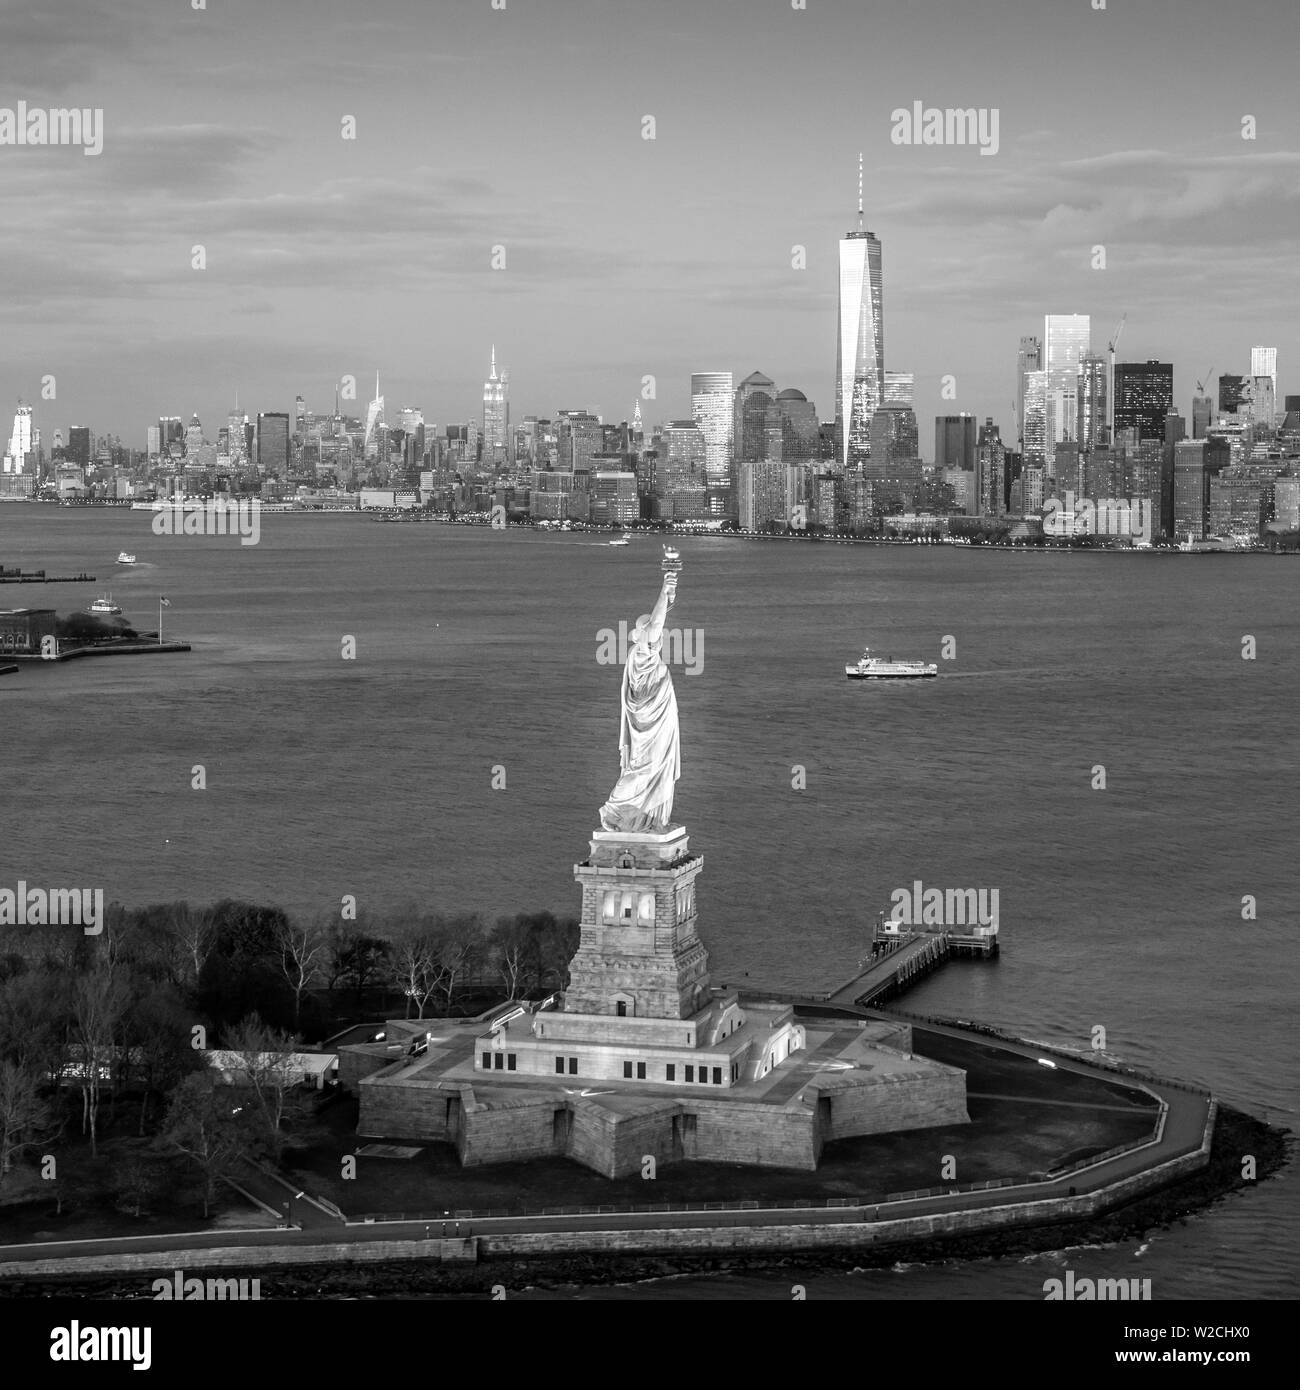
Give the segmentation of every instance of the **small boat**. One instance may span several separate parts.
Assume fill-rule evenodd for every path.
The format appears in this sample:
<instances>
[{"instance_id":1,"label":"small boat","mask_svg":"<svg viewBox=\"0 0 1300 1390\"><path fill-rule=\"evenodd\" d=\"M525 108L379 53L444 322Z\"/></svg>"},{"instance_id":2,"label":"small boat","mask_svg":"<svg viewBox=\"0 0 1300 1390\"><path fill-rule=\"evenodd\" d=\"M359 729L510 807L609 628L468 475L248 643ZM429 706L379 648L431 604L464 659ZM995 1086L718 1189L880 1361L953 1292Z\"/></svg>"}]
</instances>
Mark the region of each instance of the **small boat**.
<instances>
[{"instance_id":1,"label":"small boat","mask_svg":"<svg viewBox=\"0 0 1300 1390\"><path fill-rule=\"evenodd\" d=\"M873 657L868 646L857 664L845 666L845 675L851 679L896 679L937 677L937 665L914 661L898 661Z\"/></svg>"},{"instance_id":2,"label":"small boat","mask_svg":"<svg viewBox=\"0 0 1300 1390\"><path fill-rule=\"evenodd\" d=\"M89 612L99 615L119 615L123 612L120 607L113 603L111 594L98 597L89 607Z\"/></svg>"},{"instance_id":3,"label":"small boat","mask_svg":"<svg viewBox=\"0 0 1300 1390\"><path fill-rule=\"evenodd\" d=\"M117 557L116 563L123 565L132 565L136 564L136 555L123 551Z\"/></svg>"},{"instance_id":4,"label":"small boat","mask_svg":"<svg viewBox=\"0 0 1300 1390\"><path fill-rule=\"evenodd\" d=\"M612 539L606 543L613 547L621 547L629 544L629 539L625 536L620 538Z\"/></svg>"}]
</instances>

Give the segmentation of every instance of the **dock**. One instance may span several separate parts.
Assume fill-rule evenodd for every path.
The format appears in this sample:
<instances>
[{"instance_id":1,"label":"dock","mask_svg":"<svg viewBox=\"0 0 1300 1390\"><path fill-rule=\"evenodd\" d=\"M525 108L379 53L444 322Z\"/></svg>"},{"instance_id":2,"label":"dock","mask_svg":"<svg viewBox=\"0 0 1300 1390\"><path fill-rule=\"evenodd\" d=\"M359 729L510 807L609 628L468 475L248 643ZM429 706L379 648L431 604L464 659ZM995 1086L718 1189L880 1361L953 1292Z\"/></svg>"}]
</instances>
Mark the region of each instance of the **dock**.
<instances>
[{"instance_id":1,"label":"dock","mask_svg":"<svg viewBox=\"0 0 1300 1390\"><path fill-rule=\"evenodd\" d=\"M840 985L826 990L806 993L772 992L744 984L741 992L749 997L803 1005L820 1005L848 1009L880 1005L905 993L911 986L954 958L995 959L1000 955L996 930L979 934L948 929L928 930L885 930L879 923L873 934L871 953L863 958L854 974Z\"/></svg>"},{"instance_id":2,"label":"dock","mask_svg":"<svg viewBox=\"0 0 1300 1390\"><path fill-rule=\"evenodd\" d=\"M55 655L47 657L37 653L10 653L17 661L36 664L61 662L83 657L97 657L162 654L192 651L190 644L178 641L128 641L85 646L63 648Z\"/></svg>"}]
</instances>

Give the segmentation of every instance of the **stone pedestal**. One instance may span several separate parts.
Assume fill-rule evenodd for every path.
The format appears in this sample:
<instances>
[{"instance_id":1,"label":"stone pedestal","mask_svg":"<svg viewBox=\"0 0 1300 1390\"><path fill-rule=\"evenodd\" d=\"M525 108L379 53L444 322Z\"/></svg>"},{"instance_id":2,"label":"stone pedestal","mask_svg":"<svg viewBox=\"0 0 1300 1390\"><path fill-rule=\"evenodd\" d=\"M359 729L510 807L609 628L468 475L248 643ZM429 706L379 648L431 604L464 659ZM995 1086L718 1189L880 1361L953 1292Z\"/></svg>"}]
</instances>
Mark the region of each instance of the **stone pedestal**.
<instances>
[{"instance_id":1,"label":"stone pedestal","mask_svg":"<svg viewBox=\"0 0 1300 1390\"><path fill-rule=\"evenodd\" d=\"M708 955L697 933L694 881L703 866L703 857L690 854L685 827L671 826L660 832L631 833L595 831L588 860L575 866L575 877L582 887L581 942L570 966L570 983L565 995L564 1013L681 1020L692 1018L709 1003Z\"/></svg>"}]
</instances>

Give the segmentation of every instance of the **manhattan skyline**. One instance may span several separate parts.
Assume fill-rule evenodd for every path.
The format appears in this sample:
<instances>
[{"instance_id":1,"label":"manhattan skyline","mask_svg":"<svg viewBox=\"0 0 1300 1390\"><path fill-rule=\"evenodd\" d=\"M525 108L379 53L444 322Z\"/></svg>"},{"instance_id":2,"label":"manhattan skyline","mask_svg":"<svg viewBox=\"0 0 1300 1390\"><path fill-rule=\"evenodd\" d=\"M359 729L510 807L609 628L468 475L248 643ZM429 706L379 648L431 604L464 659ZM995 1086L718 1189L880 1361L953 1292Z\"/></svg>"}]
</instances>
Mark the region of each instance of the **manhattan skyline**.
<instances>
[{"instance_id":1,"label":"manhattan skyline","mask_svg":"<svg viewBox=\"0 0 1300 1390\"><path fill-rule=\"evenodd\" d=\"M151 417L196 412L209 432L239 397L249 412L332 408L333 383L354 374L360 413L377 367L389 402L418 406L438 424L479 418L487 350L511 371L511 420L581 408L621 421L653 375L657 393L640 403L647 422L689 417L692 373L765 371L833 412L838 243L856 224L858 150L864 153L864 224L882 240L889 369L915 372L917 418L964 411L1011 429L1017 343L1050 313L1089 314L1095 353L1127 313L1121 361L1173 361L1176 409L1188 415L1196 379L1248 369L1254 344L1278 346L1278 398L1299 388L1300 345L1286 309L1297 300L1294 217L1300 150L1286 39L1297 23L1282 4L1147 3L1130 12L1012 2L987 11L925 2L865 18L854 5L811 0L810 6L585 4L467 8L436 16L411 3L382 0L359 19L339 3L231 4L165 13L131 0L100 16L59 0L36 13L0 15L0 105L102 107L104 150L0 147L11 214L0 234L0 284L9 329L0 343L0 402L30 401L44 441L76 422L140 448ZM915 103L1000 110L999 152L891 144L891 112ZM1255 141L1240 138L1246 114L1258 122ZM191 269L193 245L205 247L206 269ZM57 378L56 399L41 399L46 374ZM493 246L505 246L506 268L491 269ZM1093 246L1106 247L1106 269L1093 270Z\"/></svg>"}]
</instances>

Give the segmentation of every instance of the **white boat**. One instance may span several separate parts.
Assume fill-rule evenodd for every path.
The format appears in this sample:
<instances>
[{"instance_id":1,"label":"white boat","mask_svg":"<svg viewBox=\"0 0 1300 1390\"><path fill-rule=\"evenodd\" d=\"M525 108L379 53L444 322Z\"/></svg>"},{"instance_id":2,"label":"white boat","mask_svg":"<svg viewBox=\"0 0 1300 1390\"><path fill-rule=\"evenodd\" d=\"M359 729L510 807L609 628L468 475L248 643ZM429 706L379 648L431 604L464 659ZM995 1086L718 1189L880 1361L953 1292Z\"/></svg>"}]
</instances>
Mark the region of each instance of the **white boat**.
<instances>
[{"instance_id":1,"label":"white boat","mask_svg":"<svg viewBox=\"0 0 1300 1390\"><path fill-rule=\"evenodd\" d=\"M914 661L898 661L873 657L868 646L857 664L845 666L845 675L851 679L897 679L937 677L937 665Z\"/></svg>"},{"instance_id":2,"label":"white boat","mask_svg":"<svg viewBox=\"0 0 1300 1390\"><path fill-rule=\"evenodd\" d=\"M619 538L612 539L606 543L610 546L617 547L625 546L629 544L628 538L624 536Z\"/></svg>"},{"instance_id":3,"label":"white boat","mask_svg":"<svg viewBox=\"0 0 1300 1390\"><path fill-rule=\"evenodd\" d=\"M119 615L123 612L120 607L113 603L111 594L98 597L89 607L89 612L99 615Z\"/></svg>"},{"instance_id":4,"label":"white boat","mask_svg":"<svg viewBox=\"0 0 1300 1390\"><path fill-rule=\"evenodd\" d=\"M136 555L123 551L118 554L116 563L124 565L132 565L136 564Z\"/></svg>"},{"instance_id":5,"label":"white boat","mask_svg":"<svg viewBox=\"0 0 1300 1390\"><path fill-rule=\"evenodd\" d=\"M670 545L663 546L665 560L672 561L676 561L680 560L680 552L674 547Z\"/></svg>"}]
</instances>

